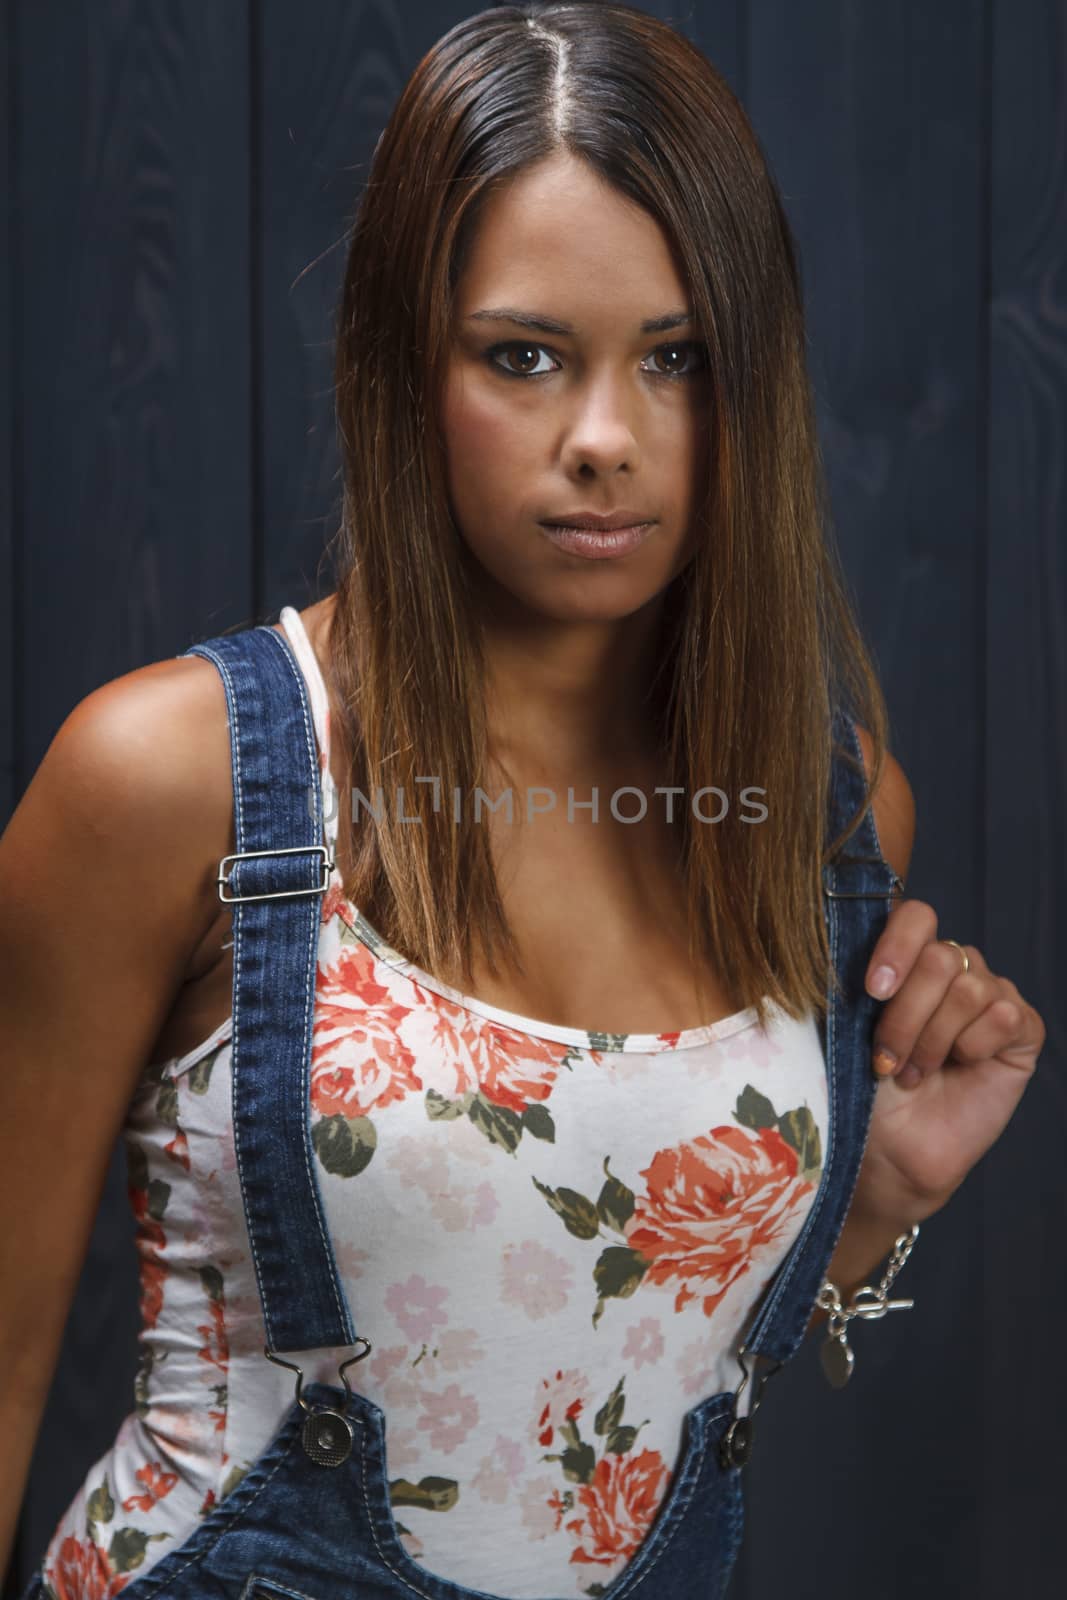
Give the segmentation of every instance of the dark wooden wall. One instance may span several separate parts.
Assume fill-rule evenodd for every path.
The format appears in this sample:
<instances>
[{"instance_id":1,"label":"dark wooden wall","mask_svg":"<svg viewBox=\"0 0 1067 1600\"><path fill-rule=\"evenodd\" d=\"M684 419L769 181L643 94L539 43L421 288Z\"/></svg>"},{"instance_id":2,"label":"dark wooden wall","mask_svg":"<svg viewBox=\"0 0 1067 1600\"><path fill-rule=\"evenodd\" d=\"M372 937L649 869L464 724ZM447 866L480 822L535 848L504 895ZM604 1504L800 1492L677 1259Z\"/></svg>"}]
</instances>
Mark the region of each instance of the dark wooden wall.
<instances>
[{"instance_id":1,"label":"dark wooden wall","mask_svg":"<svg viewBox=\"0 0 1067 1600\"><path fill-rule=\"evenodd\" d=\"M700 0L655 8L700 43L741 94L767 147L800 243L810 318L811 359L842 554L891 702L893 745L918 797L918 837L909 891L937 907L943 933L973 943L1043 1011L1050 1036L1035 1081L1007 1132L923 1236L905 1272L915 1311L858 1329L856 1377L842 1393L824 1386L813 1343L768 1387L750 1473L749 1528L731 1599L896 1600L1060 1592L1067 1299L1067 1004L1063 981L1067 765L1067 564L1063 430L1067 407L1067 7L1062 0L806 0ZM0 559L0 818L9 815L66 713L95 686L208 635L324 593L321 555L339 508L330 391L332 320L347 224L378 132L416 58L469 7L431 3L3 0L0 258ZM24 1582L67 1502L131 1405L137 1294L119 1162L114 1162L35 1456L9 1592ZM77 916L56 925L57 942L79 937Z\"/></svg>"}]
</instances>

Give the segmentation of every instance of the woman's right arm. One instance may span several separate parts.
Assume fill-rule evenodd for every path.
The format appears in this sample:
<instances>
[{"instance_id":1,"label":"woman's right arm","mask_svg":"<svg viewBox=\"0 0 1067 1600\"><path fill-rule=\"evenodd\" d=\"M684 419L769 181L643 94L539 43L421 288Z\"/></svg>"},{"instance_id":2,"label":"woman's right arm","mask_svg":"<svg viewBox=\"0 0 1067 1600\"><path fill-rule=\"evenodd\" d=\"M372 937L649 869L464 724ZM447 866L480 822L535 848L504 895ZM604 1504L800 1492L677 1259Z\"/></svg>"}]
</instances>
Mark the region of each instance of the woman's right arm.
<instances>
[{"instance_id":1,"label":"woman's right arm","mask_svg":"<svg viewBox=\"0 0 1067 1600\"><path fill-rule=\"evenodd\" d=\"M225 695L217 669L201 657L154 663L107 683L79 702L56 734L0 840L0 1428L5 1469L0 1474L0 1575L6 1570L31 1456L112 1151L133 1092L183 982L190 959L220 910L214 881L220 856L232 850L233 808Z\"/></svg>"}]
</instances>

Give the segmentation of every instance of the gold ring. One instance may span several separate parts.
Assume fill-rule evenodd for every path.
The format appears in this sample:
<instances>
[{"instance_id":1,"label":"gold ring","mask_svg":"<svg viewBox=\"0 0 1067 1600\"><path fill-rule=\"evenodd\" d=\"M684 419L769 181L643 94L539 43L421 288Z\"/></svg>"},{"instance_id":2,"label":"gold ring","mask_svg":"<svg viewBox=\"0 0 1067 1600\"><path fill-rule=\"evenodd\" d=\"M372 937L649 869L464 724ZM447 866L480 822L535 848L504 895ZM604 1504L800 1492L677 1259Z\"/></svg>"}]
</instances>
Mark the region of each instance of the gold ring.
<instances>
[{"instance_id":1,"label":"gold ring","mask_svg":"<svg viewBox=\"0 0 1067 1600\"><path fill-rule=\"evenodd\" d=\"M963 959L963 974L969 972L969 958L966 951L962 945L951 939L942 939L939 941L957 949Z\"/></svg>"}]
</instances>

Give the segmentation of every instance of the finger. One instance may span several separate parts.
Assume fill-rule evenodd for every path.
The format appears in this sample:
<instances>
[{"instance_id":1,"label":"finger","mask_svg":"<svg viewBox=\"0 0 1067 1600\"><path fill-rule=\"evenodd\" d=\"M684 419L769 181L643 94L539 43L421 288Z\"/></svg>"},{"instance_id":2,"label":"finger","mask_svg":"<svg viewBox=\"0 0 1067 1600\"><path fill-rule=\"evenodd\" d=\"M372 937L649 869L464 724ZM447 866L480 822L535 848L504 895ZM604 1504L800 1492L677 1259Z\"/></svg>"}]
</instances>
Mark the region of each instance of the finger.
<instances>
[{"instance_id":1,"label":"finger","mask_svg":"<svg viewBox=\"0 0 1067 1600\"><path fill-rule=\"evenodd\" d=\"M1031 1070L1045 1042L1046 1030L1040 1014L1025 1002L1013 982L1000 978L1000 997L993 1008L1008 1036L995 1041L985 1030L988 1012L963 1031L953 1045L951 1055L962 1060L973 1060L996 1054L1007 1064Z\"/></svg>"},{"instance_id":2,"label":"finger","mask_svg":"<svg viewBox=\"0 0 1067 1600\"><path fill-rule=\"evenodd\" d=\"M912 969L922 949L935 939L937 931L937 914L930 905L918 899L898 902L889 916L870 958L865 983L868 992L876 998L886 1000L893 996Z\"/></svg>"},{"instance_id":3,"label":"finger","mask_svg":"<svg viewBox=\"0 0 1067 1600\"><path fill-rule=\"evenodd\" d=\"M1023 1019L1022 1011L1004 992L1000 980L969 972L953 980L942 1002L914 1043L909 1058L923 1076L939 1068L948 1060L961 1063L990 1057L1017 1038Z\"/></svg>"},{"instance_id":4,"label":"finger","mask_svg":"<svg viewBox=\"0 0 1067 1600\"><path fill-rule=\"evenodd\" d=\"M996 977L976 971L963 972L958 950L937 940L924 945L904 983L886 1005L875 1027L872 1059L876 1072L884 1076L913 1062L920 1072L932 1070L943 1062L959 1032L974 1021L990 1003L1001 995Z\"/></svg>"}]
</instances>

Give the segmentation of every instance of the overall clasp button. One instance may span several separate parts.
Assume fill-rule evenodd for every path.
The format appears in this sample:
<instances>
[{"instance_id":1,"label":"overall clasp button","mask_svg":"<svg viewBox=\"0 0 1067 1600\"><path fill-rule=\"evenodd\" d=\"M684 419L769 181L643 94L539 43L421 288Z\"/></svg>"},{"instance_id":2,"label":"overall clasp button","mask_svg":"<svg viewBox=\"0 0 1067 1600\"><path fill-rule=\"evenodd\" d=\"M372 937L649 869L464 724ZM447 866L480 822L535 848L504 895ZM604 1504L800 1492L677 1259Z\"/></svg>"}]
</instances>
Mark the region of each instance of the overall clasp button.
<instances>
[{"instance_id":1,"label":"overall clasp button","mask_svg":"<svg viewBox=\"0 0 1067 1600\"><path fill-rule=\"evenodd\" d=\"M733 1419L719 1444L719 1460L723 1470L746 1465L751 1456L754 1436L754 1418L762 1399L763 1388L768 1378L775 1375L784 1363L779 1361L759 1375L759 1380L748 1415L739 1417L737 1410L739 1400L749 1380L750 1374L744 1358L751 1353L742 1346L737 1353L743 1376L733 1397Z\"/></svg>"},{"instance_id":2,"label":"overall clasp button","mask_svg":"<svg viewBox=\"0 0 1067 1600\"><path fill-rule=\"evenodd\" d=\"M318 1466L335 1467L342 1465L350 1456L354 1439L354 1425L344 1413L331 1407L314 1407L302 1396L303 1370L299 1365L284 1359L265 1346L264 1353L267 1359L298 1373L294 1397L306 1414L301 1431L301 1444L307 1457ZM338 1370L348 1399L352 1399L352 1391L347 1378L347 1368L370 1354L372 1347L369 1340L359 1335L356 1342L365 1348L341 1363Z\"/></svg>"}]
</instances>

